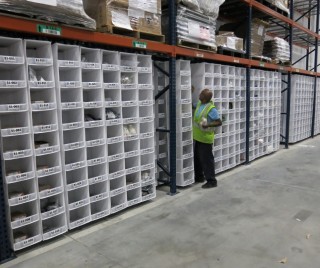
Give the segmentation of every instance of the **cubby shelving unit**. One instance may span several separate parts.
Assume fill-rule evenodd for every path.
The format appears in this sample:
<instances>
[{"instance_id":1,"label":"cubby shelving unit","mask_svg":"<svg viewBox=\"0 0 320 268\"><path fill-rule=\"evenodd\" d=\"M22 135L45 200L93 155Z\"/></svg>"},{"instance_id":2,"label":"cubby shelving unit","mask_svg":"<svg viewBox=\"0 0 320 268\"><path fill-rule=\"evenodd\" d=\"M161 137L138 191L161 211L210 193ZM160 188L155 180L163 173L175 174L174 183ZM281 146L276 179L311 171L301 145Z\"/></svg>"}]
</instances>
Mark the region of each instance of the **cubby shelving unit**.
<instances>
[{"instance_id":1,"label":"cubby shelving unit","mask_svg":"<svg viewBox=\"0 0 320 268\"><path fill-rule=\"evenodd\" d=\"M177 162L177 155L183 155L179 148L182 140L191 138L179 129L185 118L179 117L186 112L181 103L183 91L179 85L181 74L180 62L199 63L205 66L205 74L210 72L213 76L203 77L206 86L214 85L215 102L225 120L221 130L217 130L215 145L216 162L218 171L222 171L242 162L248 163L255 158L278 149L278 137L287 149L292 136L294 141L319 134L319 82L318 63L319 27L319 1L290 0L290 15L255 0L226 0L220 11L225 17L244 18L247 26L245 57L226 56L202 50L176 46L176 1L168 1L169 31L167 35L168 44L97 32L60 25L60 35L38 33L38 21L6 15L0 15L1 36L20 37L14 38L0 37L0 111L1 129L0 226L0 262L9 259L15 251L49 238L43 227L63 227L67 218L67 227L71 229L155 196L153 173L158 172L161 181L170 185L170 195L176 194L180 178L177 171L186 166L189 159ZM263 62L251 58L251 21L253 16L272 21L268 31L269 35L285 38L289 41L291 61L295 64L305 58L308 63L306 68ZM56 182L51 186L58 189L62 174L64 193L54 194L47 201L60 205L54 207L55 217L48 211L42 211L45 199L39 189L39 178L47 183ZM40 49L36 54L25 57L24 46L48 47L48 43L39 39L57 42L53 47L54 84L50 84L51 63L47 54ZM159 62L153 73L162 73L164 82L156 81L153 93L150 87L150 54ZM34 140L49 138L49 144L59 145L46 154L37 156L42 149L34 146ZM293 62L293 45L303 46L307 52L298 61ZM26 221L11 223L11 212L22 211ZM309 26L305 26L294 15L295 8L304 14ZM39 81L30 80L28 65L42 77ZM307 118L307 124L297 130L289 124ZM228 91L223 89L226 73L229 81L235 81ZM267 76L272 77L275 88L271 90L269 84L261 78ZM91 112L96 119L101 115L101 120L85 120L86 112ZM280 104L279 91L283 93L281 124L279 120ZM300 118L292 113L291 108L309 115ZM154 111L158 130L155 134L151 117ZM295 102L303 92L308 92L308 98ZM154 150L158 159L156 167L154 159L149 157ZM155 109L150 107L152 94L156 101ZM125 62L129 58L136 60L134 66ZM258 78L262 85L259 90L254 85ZM136 133L127 135L129 124ZM48 22L40 22L53 28L58 25ZM256 123L263 126L256 136ZM8 198L14 191L22 196ZM137 48L135 40L144 43ZM279 79L280 73L283 81L281 90ZM259 118L263 111L265 118L263 122ZM255 96L258 91L263 91L263 96ZM97 128L105 130L95 135ZM159 155L167 162L162 164ZM265 108L265 101L272 107ZM282 134L277 136L282 125ZM57 91L54 97L52 87ZM40 102L32 103L34 98ZM42 95L42 90L49 93ZM221 89L216 88L216 82Z\"/></svg>"},{"instance_id":2,"label":"cubby shelving unit","mask_svg":"<svg viewBox=\"0 0 320 268\"><path fill-rule=\"evenodd\" d=\"M31 102L30 116L33 136L32 140L34 147L34 159L35 165L39 204L41 211L41 216L43 240L47 240L67 232L67 226L64 197L64 188L61 164L59 128L57 109L54 69L51 42L45 41L25 40L24 45L26 60L28 83L29 98Z\"/></svg>"}]
</instances>

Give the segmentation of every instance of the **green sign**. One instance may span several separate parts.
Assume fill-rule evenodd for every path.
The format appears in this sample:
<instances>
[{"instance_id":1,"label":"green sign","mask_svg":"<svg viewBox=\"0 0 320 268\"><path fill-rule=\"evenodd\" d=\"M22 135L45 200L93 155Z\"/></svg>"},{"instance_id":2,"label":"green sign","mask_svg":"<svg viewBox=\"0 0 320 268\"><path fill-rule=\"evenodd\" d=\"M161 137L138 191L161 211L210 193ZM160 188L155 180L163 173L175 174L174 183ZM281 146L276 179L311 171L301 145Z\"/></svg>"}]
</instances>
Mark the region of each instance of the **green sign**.
<instances>
[{"instance_id":1,"label":"green sign","mask_svg":"<svg viewBox=\"0 0 320 268\"><path fill-rule=\"evenodd\" d=\"M61 36L62 35L62 31L61 27L50 26L38 24L37 27L37 31L40 33L46 34L55 35Z\"/></svg>"},{"instance_id":2,"label":"green sign","mask_svg":"<svg viewBox=\"0 0 320 268\"><path fill-rule=\"evenodd\" d=\"M262 62L260 62L259 66L262 67L264 67L266 65Z\"/></svg>"},{"instance_id":3,"label":"green sign","mask_svg":"<svg viewBox=\"0 0 320 268\"><path fill-rule=\"evenodd\" d=\"M133 42L133 47L137 48L141 48L146 49L147 47L147 43L146 42L134 41Z\"/></svg>"}]
</instances>

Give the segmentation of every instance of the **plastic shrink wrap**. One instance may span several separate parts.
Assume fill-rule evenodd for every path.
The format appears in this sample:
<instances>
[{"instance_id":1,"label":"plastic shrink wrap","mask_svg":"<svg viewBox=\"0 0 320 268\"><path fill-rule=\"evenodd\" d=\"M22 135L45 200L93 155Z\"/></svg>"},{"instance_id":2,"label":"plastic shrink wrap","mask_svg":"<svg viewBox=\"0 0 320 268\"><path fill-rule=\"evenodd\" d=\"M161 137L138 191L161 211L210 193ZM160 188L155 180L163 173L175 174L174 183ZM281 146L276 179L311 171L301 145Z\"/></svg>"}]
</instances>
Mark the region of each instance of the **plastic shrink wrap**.
<instances>
[{"instance_id":1,"label":"plastic shrink wrap","mask_svg":"<svg viewBox=\"0 0 320 268\"><path fill-rule=\"evenodd\" d=\"M276 61L281 61L279 62L285 63L290 62L290 56L289 43L283 39L277 37L272 40L268 41L265 41L264 46L264 56L266 56Z\"/></svg>"},{"instance_id":2,"label":"plastic shrink wrap","mask_svg":"<svg viewBox=\"0 0 320 268\"><path fill-rule=\"evenodd\" d=\"M83 26L92 29L96 29L96 22L85 13L82 0L0 0L0 10L12 13L18 13L44 20L55 22L59 22L71 25L79 26Z\"/></svg>"},{"instance_id":3,"label":"plastic shrink wrap","mask_svg":"<svg viewBox=\"0 0 320 268\"><path fill-rule=\"evenodd\" d=\"M103 31L112 32L113 27L130 30L130 31L135 30L136 31L158 35L161 35L161 0L87 0L86 2L85 9L90 16L96 20L98 29Z\"/></svg>"}]
</instances>

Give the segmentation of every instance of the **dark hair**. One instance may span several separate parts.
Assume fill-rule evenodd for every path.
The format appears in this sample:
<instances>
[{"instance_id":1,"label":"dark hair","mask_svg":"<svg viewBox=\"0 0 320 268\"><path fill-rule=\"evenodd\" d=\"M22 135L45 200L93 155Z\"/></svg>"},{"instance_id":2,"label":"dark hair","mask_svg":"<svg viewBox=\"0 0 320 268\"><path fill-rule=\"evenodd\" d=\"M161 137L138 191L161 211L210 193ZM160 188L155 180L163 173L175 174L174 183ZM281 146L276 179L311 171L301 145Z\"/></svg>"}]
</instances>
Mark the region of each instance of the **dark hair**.
<instances>
[{"instance_id":1,"label":"dark hair","mask_svg":"<svg viewBox=\"0 0 320 268\"><path fill-rule=\"evenodd\" d=\"M213 95L213 93L210 89L206 88L201 91L203 92L205 97L207 101L210 101L212 99Z\"/></svg>"}]
</instances>

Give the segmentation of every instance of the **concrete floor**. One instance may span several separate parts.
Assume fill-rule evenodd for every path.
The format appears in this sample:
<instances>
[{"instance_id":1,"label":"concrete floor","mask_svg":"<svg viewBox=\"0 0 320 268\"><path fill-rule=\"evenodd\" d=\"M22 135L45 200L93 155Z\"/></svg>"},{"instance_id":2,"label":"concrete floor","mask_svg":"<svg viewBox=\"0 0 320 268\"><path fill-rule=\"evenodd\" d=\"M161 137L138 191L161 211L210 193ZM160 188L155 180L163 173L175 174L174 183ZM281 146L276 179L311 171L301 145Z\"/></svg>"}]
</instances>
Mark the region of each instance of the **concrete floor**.
<instances>
[{"instance_id":1,"label":"concrete floor","mask_svg":"<svg viewBox=\"0 0 320 268\"><path fill-rule=\"evenodd\" d=\"M71 233L59 239L32 249L19 255L16 259L2 266L5 267L30 267L34 268L55 267L65 268L98 267L121 267L154 268L158 267L243 268L303 267L318 268L320 263L320 136L301 143L254 162L249 166L242 166L220 176L218 189L202 190L199 185L183 190L174 197L167 196L160 190L157 200L130 210L80 230ZM279 261L287 257L287 262L283 265Z\"/></svg>"}]
</instances>

